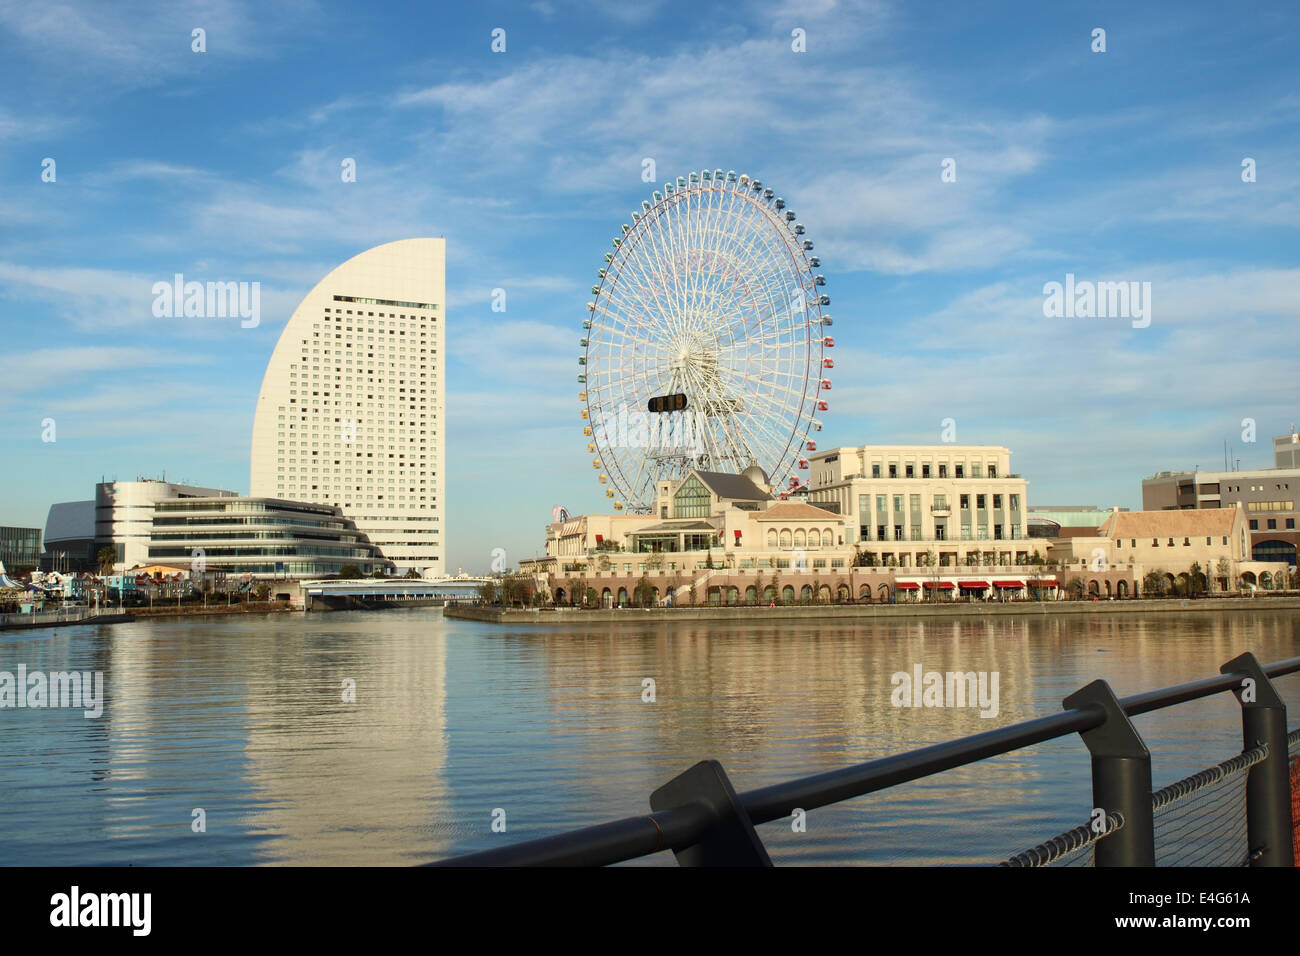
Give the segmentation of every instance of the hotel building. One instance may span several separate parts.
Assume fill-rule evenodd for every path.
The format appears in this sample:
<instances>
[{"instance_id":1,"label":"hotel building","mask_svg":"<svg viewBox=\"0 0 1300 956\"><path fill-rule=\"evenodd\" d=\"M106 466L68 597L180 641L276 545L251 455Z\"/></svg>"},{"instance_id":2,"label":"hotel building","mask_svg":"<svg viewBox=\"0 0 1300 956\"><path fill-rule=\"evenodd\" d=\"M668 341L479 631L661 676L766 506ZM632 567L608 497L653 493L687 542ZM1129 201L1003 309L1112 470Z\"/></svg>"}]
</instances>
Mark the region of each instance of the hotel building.
<instances>
[{"instance_id":1,"label":"hotel building","mask_svg":"<svg viewBox=\"0 0 1300 956\"><path fill-rule=\"evenodd\" d=\"M390 243L365 251L334 269L304 298L287 323L269 361L260 392L253 425L250 490L251 496L313 502L339 509L401 572L414 568L429 576L442 575L445 562L445 240L419 237Z\"/></svg>"},{"instance_id":2,"label":"hotel building","mask_svg":"<svg viewBox=\"0 0 1300 956\"><path fill-rule=\"evenodd\" d=\"M1027 480L1010 472L1010 450L999 446L920 445L891 446L875 445L836 448L810 456L809 504L845 516L846 541L874 554L882 564L914 568L931 563L939 566L1024 564L1040 542L1028 541Z\"/></svg>"}]
</instances>

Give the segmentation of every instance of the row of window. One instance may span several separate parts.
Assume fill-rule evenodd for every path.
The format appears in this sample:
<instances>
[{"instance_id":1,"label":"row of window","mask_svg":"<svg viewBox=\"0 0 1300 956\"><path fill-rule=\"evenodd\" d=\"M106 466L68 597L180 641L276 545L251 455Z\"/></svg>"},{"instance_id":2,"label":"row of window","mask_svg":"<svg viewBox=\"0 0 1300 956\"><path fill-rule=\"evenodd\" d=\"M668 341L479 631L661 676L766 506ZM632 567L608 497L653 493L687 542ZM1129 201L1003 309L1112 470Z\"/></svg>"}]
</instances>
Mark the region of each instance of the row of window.
<instances>
[{"instance_id":1,"label":"row of window","mask_svg":"<svg viewBox=\"0 0 1300 956\"><path fill-rule=\"evenodd\" d=\"M959 499L960 510L970 510L971 501L973 497L976 510L986 510L990 498L994 510L1002 510L1004 496L1000 494L960 494ZM883 516L887 512L890 496L878 493L875 497L875 510ZM914 515L922 512L922 494L912 494L908 496L909 509ZM858 495L859 512L869 517L871 510L871 495ZM932 510L945 510L949 507L946 494L935 494L932 499ZM893 512L900 515L903 511L904 495L892 495ZM1010 509L1015 511L1020 509L1020 495L1016 493L1005 496Z\"/></svg>"},{"instance_id":2,"label":"row of window","mask_svg":"<svg viewBox=\"0 0 1300 956\"><path fill-rule=\"evenodd\" d=\"M886 466L876 461L871 467L871 477L878 478L918 477L917 465L910 463L903 463L901 473L899 463L890 463ZM998 478L998 464L974 462L969 465L969 478ZM926 479L936 476L941 479L949 477L949 466L946 462L938 464L937 471L932 474L933 466L929 463L920 463L919 477ZM964 478L968 476L967 465L959 463L953 466L953 478Z\"/></svg>"},{"instance_id":3,"label":"row of window","mask_svg":"<svg viewBox=\"0 0 1300 956\"><path fill-rule=\"evenodd\" d=\"M1271 519L1266 519L1266 530L1278 530L1278 519ZM1284 526L1285 530L1295 530L1295 518L1286 518ZM1250 530L1255 531L1259 530L1259 519L1250 519L1249 524Z\"/></svg>"},{"instance_id":4,"label":"row of window","mask_svg":"<svg viewBox=\"0 0 1300 956\"><path fill-rule=\"evenodd\" d=\"M1166 547L1172 547L1176 546L1174 537L1168 537ZM1117 538L1115 542L1116 549L1123 548L1123 538ZM1151 547L1161 547L1159 538L1153 538ZM1182 546L1190 546L1190 538L1185 536L1182 542ZM1207 546L1212 545L1212 536L1206 536L1205 542ZM1130 538L1130 547L1137 548L1136 539ZM1226 546L1228 543L1228 536L1222 536L1222 544Z\"/></svg>"},{"instance_id":5,"label":"row of window","mask_svg":"<svg viewBox=\"0 0 1300 956\"><path fill-rule=\"evenodd\" d=\"M915 524L908 526L898 524L892 525L892 536L888 533L889 525L879 524L875 526L874 539L869 525L859 525L859 532L862 540L899 540L911 540L916 541L927 540L923 535L923 529ZM1020 539L1019 530L1016 525L1008 525L1006 535L1002 524L993 524L991 531L986 525L980 525L975 528L973 534L971 525L964 523L961 527L961 540L987 540ZM933 540L947 540L945 524L935 524Z\"/></svg>"}]
</instances>

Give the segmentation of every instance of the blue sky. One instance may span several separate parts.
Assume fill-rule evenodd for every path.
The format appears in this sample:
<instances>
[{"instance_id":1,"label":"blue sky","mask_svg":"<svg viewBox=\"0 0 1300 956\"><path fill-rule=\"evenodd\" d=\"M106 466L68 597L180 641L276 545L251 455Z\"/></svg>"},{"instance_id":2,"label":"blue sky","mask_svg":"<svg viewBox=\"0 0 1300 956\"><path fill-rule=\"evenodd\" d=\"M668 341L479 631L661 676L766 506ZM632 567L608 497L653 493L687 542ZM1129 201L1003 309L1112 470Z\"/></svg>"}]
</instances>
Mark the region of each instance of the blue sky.
<instances>
[{"instance_id":1,"label":"blue sky","mask_svg":"<svg viewBox=\"0 0 1300 956\"><path fill-rule=\"evenodd\" d=\"M515 559L538 553L553 504L575 513L604 507L577 419L576 355L589 289L610 239L652 187L641 181L642 159L653 158L660 181L715 166L761 177L789 201L818 247L835 315L834 391L819 445L938 441L942 418L956 419L958 442L1004 444L1029 482L1029 504L1140 505L1140 479L1164 468L1220 467L1226 438L1245 467L1271 464L1270 438L1298 419L1296 330L1300 312L1300 16L1292 4L1048 4L569 2L442 4L0 2L0 325L5 341L0 401L0 524L42 525L51 502L91 497L96 480L162 474L246 492L252 415L265 362L297 301L336 264L377 243L424 234L448 237L448 566L483 571L495 546ZM154 318L150 286L179 272L191 278L261 282L262 322L254 329L233 320ZM1066 277L1152 283L1152 322L1044 317L1042 288ZM1242 443L1242 418L1256 420L1258 443ZM341 182L342 159L356 159L357 182ZM491 289L507 290L506 312L491 311ZM205 29L207 53L191 52L193 28ZM506 52L490 51L492 29L506 30ZM956 182L940 181L944 158L956 159ZM1242 182L1243 158L1256 160L1257 181ZM1094 27L1106 29L1106 52L1092 52ZM792 51L791 30L806 31L806 53ZM42 182L43 159L55 159L56 181ZM56 441L41 441L44 419L55 419Z\"/></svg>"}]
</instances>

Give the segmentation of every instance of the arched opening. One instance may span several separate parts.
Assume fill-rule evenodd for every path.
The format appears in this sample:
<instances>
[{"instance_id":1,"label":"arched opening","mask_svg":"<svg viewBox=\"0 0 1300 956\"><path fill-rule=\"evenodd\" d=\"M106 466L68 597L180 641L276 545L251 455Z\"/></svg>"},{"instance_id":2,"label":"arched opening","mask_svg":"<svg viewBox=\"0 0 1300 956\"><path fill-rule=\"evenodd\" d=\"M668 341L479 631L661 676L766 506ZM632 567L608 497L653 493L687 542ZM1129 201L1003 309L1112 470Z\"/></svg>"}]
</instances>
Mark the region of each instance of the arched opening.
<instances>
[{"instance_id":1,"label":"arched opening","mask_svg":"<svg viewBox=\"0 0 1300 956\"><path fill-rule=\"evenodd\" d=\"M618 606L623 607L628 604L628 593L626 588L620 587L617 593L617 602Z\"/></svg>"},{"instance_id":2,"label":"arched opening","mask_svg":"<svg viewBox=\"0 0 1300 956\"><path fill-rule=\"evenodd\" d=\"M781 529L779 537L779 546L782 548L788 548L792 546L792 537L790 529Z\"/></svg>"},{"instance_id":3,"label":"arched opening","mask_svg":"<svg viewBox=\"0 0 1300 956\"><path fill-rule=\"evenodd\" d=\"M1126 599L1129 595L1129 587L1127 582L1123 580L1118 582L1116 588L1117 596L1121 599Z\"/></svg>"},{"instance_id":4,"label":"arched opening","mask_svg":"<svg viewBox=\"0 0 1300 956\"><path fill-rule=\"evenodd\" d=\"M1261 572L1258 577L1258 584L1261 589L1267 590L1273 588L1273 575L1269 572Z\"/></svg>"},{"instance_id":5,"label":"arched opening","mask_svg":"<svg viewBox=\"0 0 1300 956\"><path fill-rule=\"evenodd\" d=\"M818 595L818 601L822 603L830 603L831 599L831 591L829 585L822 585L819 590Z\"/></svg>"},{"instance_id":6,"label":"arched opening","mask_svg":"<svg viewBox=\"0 0 1300 956\"><path fill-rule=\"evenodd\" d=\"M770 548L776 548L778 545L778 535L776 529L769 529L766 536L767 540L767 546Z\"/></svg>"},{"instance_id":7,"label":"arched opening","mask_svg":"<svg viewBox=\"0 0 1300 956\"><path fill-rule=\"evenodd\" d=\"M806 536L803 529L797 529L794 531L793 542L795 548L802 548L806 546Z\"/></svg>"},{"instance_id":8,"label":"arched opening","mask_svg":"<svg viewBox=\"0 0 1300 956\"><path fill-rule=\"evenodd\" d=\"M882 583L877 587L878 602L887 603L890 599L890 589L888 584Z\"/></svg>"},{"instance_id":9,"label":"arched opening","mask_svg":"<svg viewBox=\"0 0 1300 956\"><path fill-rule=\"evenodd\" d=\"M795 599L795 592L793 586L787 584L782 590L782 604L793 604Z\"/></svg>"},{"instance_id":10,"label":"arched opening","mask_svg":"<svg viewBox=\"0 0 1300 956\"><path fill-rule=\"evenodd\" d=\"M812 585L803 585L801 589L800 597L801 603L810 603L812 596Z\"/></svg>"},{"instance_id":11,"label":"arched opening","mask_svg":"<svg viewBox=\"0 0 1300 956\"><path fill-rule=\"evenodd\" d=\"M731 586L726 589L726 603L729 605L736 605L739 600L739 591L737 587Z\"/></svg>"},{"instance_id":12,"label":"arched opening","mask_svg":"<svg viewBox=\"0 0 1300 956\"><path fill-rule=\"evenodd\" d=\"M1100 592L1099 584L1096 579L1092 579L1088 582L1087 589L1088 596L1098 596Z\"/></svg>"},{"instance_id":13,"label":"arched opening","mask_svg":"<svg viewBox=\"0 0 1300 956\"><path fill-rule=\"evenodd\" d=\"M775 588L769 584L763 591L763 602L767 604L771 604L775 602L776 594Z\"/></svg>"},{"instance_id":14,"label":"arched opening","mask_svg":"<svg viewBox=\"0 0 1300 956\"><path fill-rule=\"evenodd\" d=\"M872 588L869 584L865 584L860 587L859 594L859 601L866 603L870 603L872 600Z\"/></svg>"},{"instance_id":15,"label":"arched opening","mask_svg":"<svg viewBox=\"0 0 1300 956\"><path fill-rule=\"evenodd\" d=\"M1242 573L1241 580L1243 584L1252 585L1256 585L1257 583L1255 572L1247 571Z\"/></svg>"},{"instance_id":16,"label":"arched opening","mask_svg":"<svg viewBox=\"0 0 1300 956\"><path fill-rule=\"evenodd\" d=\"M565 604L568 599L568 594L565 588L557 588L555 591L555 602L558 604Z\"/></svg>"},{"instance_id":17,"label":"arched opening","mask_svg":"<svg viewBox=\"0 0 1300 956\"><path fill-rule=\"evenodd\" d=\"M808 547L813 548L821 548L821 533L816 529L811 529L808 533Z\"/></svg>"},{"instance_id":18,"label":"arched opening","mask_svg":"<svg viewBox=\"0 0 1300 956\"><path fill-rule=\"evenodd\" d=\"M745 603L749 605L753 605L757 603L757 590L755 586L751 585L746 587L745 592Z\"/></svg>"},{"instance_id":19,"label":"arched opening","mask_svg":"<svg viewBox=\"0 0 1300 956\"><path fill-rule=\"evenodd\" d=\"M1108 578L1105 582L1105 592L1107 597L1109 598L1113 596L1113 588L1112 583Z\"/></svg>"},{"instance_id":20,"label":"arched opening","mask_svg":"<svg viewBox=\"0 0 1300 956\"><path fill-rule=\"evenodd\" d=\"M837 587L837 603L846 603L850 601L851 597L851 591L848 585L842 584Z\"/></svg>"},{"instance_id":21,"label":"arched opening","mask_svg":"<svg viewBox=\"0 0 1300 956\"><path fill-rule=\"evenodd\" d=\"M613 603L613 597L610 588L604 588L601 597L602 605L607 608L612 607Z\"/></svg>"}]
</instances>

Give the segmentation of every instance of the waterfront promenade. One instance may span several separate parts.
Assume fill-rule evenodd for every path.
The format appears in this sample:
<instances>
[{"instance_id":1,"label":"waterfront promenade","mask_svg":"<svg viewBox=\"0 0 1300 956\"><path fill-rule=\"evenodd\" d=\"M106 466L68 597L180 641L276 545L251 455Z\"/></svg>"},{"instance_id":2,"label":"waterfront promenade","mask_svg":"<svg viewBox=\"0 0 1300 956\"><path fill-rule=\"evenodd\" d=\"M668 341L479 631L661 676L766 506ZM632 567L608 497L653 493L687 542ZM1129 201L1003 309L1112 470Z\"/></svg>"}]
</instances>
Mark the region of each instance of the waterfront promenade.
<instances>
[{"instance_id":1,"label":"waterfront promenade","mask_svg":"<svg viewBox=\"0 0 1300 956\"><path fill-rule=\"evenodd\" d=\"M975 602L837 605L762 605L587 609L562 607L518 608L449 605L443 612L449 618L504 624L568 624L701 621L762 622L777 620L890 620L902 618L960 618L979 619L983 617L1134 614L1156 612L1185 613L1220 611L1238 612L1300 610L1300 595L1268 598L1232 598L1029 601L998 603Z\"/></svg>"}]
</instances>

